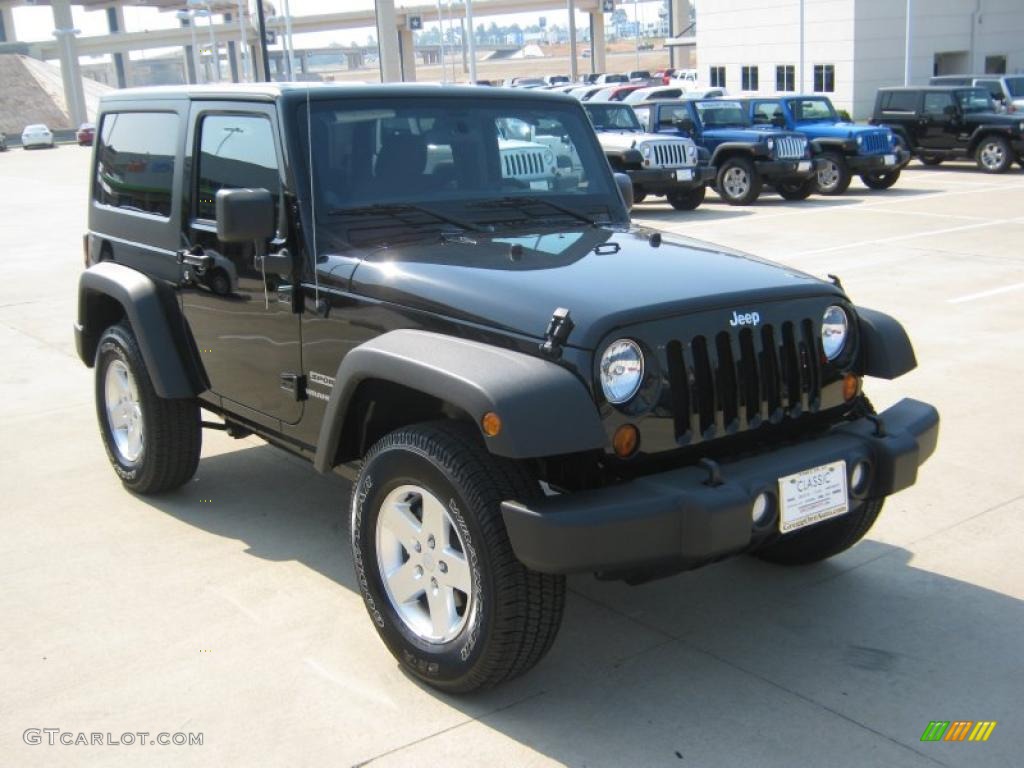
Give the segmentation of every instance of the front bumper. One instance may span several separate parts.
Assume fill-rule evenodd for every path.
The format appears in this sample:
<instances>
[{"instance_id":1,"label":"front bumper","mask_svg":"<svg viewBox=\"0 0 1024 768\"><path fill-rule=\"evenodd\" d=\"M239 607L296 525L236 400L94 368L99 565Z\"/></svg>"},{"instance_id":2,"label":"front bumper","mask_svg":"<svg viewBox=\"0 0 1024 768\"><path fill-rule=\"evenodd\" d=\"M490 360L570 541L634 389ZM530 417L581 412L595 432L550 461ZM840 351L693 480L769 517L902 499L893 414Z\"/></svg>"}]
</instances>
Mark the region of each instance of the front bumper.
<instances>
[{"instance_id":1,"label":"front bumper","mask_svg":"<svg viewBox=\"0 0 1024 768\"><path fill-rule=\"evenodd\" d=\"M645 194L665 194L670 192L695 189L701 186L711 183L715 177L715 168L708 166L701 166L694 168L670 169L638 169L625 171L630 178L635 188L639 186ZM679 177L678 171L692 171L691 178L687 179Z\"/></svg>"},{"instance_id":2,"label":"front bumper","mask_svg":"<svg viewBox=\"0 0 1024 768\"><path fill-rule=\"evenodd\" d=\"M817 171L817 160L804 158L797 160L756 160L755 165L760 176L769 183L802 181L811 177Z\"/></svg>"},{"instance_id":3,"label":"front bumper","mask_svg":"<svg viewBox=\"0 0 1024 768\"><path fill-rule=\"evenodd\" d=\"M720 484L711 485L707 468L689 467L648 476L607 488L549 497L527 505L511 501L502 502L502 514L515 555L529 568L545 573L613 572L654 565L671 565L680 569L692 568L746 550L774 534L777 529L777 512L766 525L755 529L750 511L757 495L768 492L777 511L778 480L782 477L838 460L845 460L848 473L857 462L866 461L870 467L868 485L850 500L851 511L867 499L885 497L915 483L918 468L934 451L937 442L939 417L934 406L906 398L874 419L865 418L839 425L822 437L720 466Z\"/></svg>"},{"instance_id":4,"label":"front bumper","mask_svg":"<svg viewBox=\"0 0 1024 768\"><path fill-rule=\"evenodd\" d=\"M885 159L887 155L853 155L847 156L847 164L850 170L855 173L876 172L890 172L902 169L910 162L911 154L906 150L900 148L886 154L894 156L895 163L886 165Z\"/></svg>"}]
</instances>

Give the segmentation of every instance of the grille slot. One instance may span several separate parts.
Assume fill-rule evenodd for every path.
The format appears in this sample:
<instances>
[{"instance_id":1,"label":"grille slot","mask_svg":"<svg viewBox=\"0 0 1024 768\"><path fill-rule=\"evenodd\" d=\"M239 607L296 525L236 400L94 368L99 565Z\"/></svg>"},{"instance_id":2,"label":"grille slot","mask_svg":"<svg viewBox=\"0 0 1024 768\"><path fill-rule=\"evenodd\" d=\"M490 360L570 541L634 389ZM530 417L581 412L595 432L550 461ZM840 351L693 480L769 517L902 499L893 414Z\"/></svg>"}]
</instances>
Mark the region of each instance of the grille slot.
<instances>
[{"instance_id":1,"label":"grille slot","mask_svg":"<svg viewBox=\"0 0 1024 768\"><path fill-rule=\"evenodd\" d=\"M863 134L862 152L865 154L883 154L890 151L890 146L888 136L880 131Z\"/></svg>"},{"instance_id":2,"label":"grille slot","mask_svg":"<svg viewBox=\"0 0 1024 768\"><path fill-rule=\"evenodd\" d=\"M807 319L720 332L713 337L696 336L688 341L671 339L666 346L666 359L676 442L686 445L758 427L767 421L774 423L817 411L821 408L822 352L814 321Z\"/></svg>"},{"instance_id":3,"label":"grille slot","mask_svg":"<svg viewBox=\"0 0 1024 768\"><path fill-rule=\"evenodd\" d=\"M805 140L801 138L788 136L775 139L776 155L779 159L794 159L801 158L805 155L806 144Z\"/></svg>"},{"instance_id":4,"label":"grille slot","mask_svg":"<svg viewBox=\"0 0 1024 768\"><path fill-rule=\"evenodd\" d=\"M680 167L688 165L687 154L687 143L682 141L657 141L651 143L652 151L652 165L656 167L669 168Z\"/></svg>"},{"instance_id":5,"label":"grille slot","mask_svg":"<svg viewBox=\"0 0 1024 768\"><path fill-rule=\"evenodd\" d=\"M543 157L542 153L534 150L524 150L510 151L506 150L502 155L502 161L503 178L526 178L544 176Z\"/></svg>"}]
</instances>

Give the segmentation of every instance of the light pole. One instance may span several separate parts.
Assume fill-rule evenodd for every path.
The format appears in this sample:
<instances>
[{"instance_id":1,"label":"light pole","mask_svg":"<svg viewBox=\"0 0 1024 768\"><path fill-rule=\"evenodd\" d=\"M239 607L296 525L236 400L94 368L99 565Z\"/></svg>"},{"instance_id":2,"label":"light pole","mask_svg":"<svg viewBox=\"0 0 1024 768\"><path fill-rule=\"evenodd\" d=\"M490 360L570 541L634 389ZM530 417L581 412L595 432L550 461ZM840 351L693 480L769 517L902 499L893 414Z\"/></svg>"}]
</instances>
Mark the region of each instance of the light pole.
<instances>
[{"instance_id":1,"label":"light pole","mask_svg":"<svg viewBox=\"0 0 1024 768\"><path fill-rule=\"evenodd\" d=\"M447 83L447 72L445 60L445 55L444 32L442 11L441 0L437 0L437 8L439 35L439 50L442 69L442 73L441 77L442 83Z\"/></svg>"},{"instance_id":2,"label":"light pole","mask_svg":"<svg viewBox=\"0 0 1024 768\"><path fill-rule=\"evenodd\" d=\"M800 0L799 11L799 71L800 69L799 80L800 86L799 90L801 94L806 93L805 84L805 0Z\"/></svg>"},{"instance_id":3,"label":"light pole","mask_svg":"<svg viewBox=\"0 0 1024 768\"><path fill-rule=\"evenodd\" d=\"M637 0L634 0L634 12L635 38L636 70L640 71L640 20Z\"/></svg>"},{"instance_id":4,"label":"light pole","mask_svg":"<svg viewBox=\"0 0 1024 768\"><path fill-rule=\"evenodd\" d=\"M207 8L205 12L208 20L208 29L210 38L212 71L214 82L220 82L220 65L219 52L213 27L213 15L211 6L207 3Z\"/></svg>"},{"instance_id":5,"label":"light pole","mask_svg":"<svg viewBox=\"0 0 1024 768\"><path fill-rule=\"evenodd\" d=\"M187 21L190 29L192 42L191 49L192 63L197 85L204 78L201 73L201 64L199 56L197 38L195 26L195 15L193 10L182 10L177 11L177 18L181 21Z\"/></svg>"},{"instance_id":6,"label":"light pole","mask_svg":"<svg viewBox=\"0 0 1024 768\"><path fill-rule=\"evenodd\" d=\"M906 17L905 40L905 61L904 86L910 86L911 72L912 32L912 0L906 0Z\"/></svg>"},{"instance_id":7,"label":"light pole","mask_svg":"<svg viewBox=\"0 0 1024 768\"><path fill-rule=\"evenodd\" d=\"M468 40L469 70L470 83L475 85L477 80L476 73L475 35L472 12L472 0L465 0L465 4Z\"/></svg>"},{"instance_id":8,"label":"light pole","mask_svg":"<svg viewBox=\"0 0 1024 768\"><path fill-rule=\"evenodd\" d=\"M286 48L286 55L288 63L288 73L290 81L294 79L294 50L292 36L291 16L290 9L289 0L284 0L285 26Z\"/></svg>"},{"instance_id":9,"label":"light pole","mask_svg":"<svg viewBox=\"0 0 1024 768\"><path fill-rule=\"evenodd\" d=\"M243 80L248 81L252 80L250 65L250 57L248 48L246 24L242 0L236 0L237 13L240 31L241 56L243 68Z\"/></svg>"},{"instance_id":10,"label":"light pole","mask_svg":"<svg viewBox=\"0 0 1024 768\"><path fill-rule=\"evenodd\" d=\"M570 78L572 82L576 82L578 75L577 53L575 19L575 0L568 0L569 39L570 69Z\"/></svg>"}]
</instances>

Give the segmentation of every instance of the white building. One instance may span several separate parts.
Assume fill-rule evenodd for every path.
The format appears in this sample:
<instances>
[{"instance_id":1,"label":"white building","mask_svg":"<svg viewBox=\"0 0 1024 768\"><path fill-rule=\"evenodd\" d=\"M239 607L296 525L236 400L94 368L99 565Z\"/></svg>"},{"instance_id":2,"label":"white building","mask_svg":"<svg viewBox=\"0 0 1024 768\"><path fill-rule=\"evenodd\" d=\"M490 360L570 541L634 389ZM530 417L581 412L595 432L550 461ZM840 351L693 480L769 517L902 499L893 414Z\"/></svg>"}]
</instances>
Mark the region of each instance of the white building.
<instances>
[{"instance_id":1,"label":"white building","mask_svg":"<svg viewBox=\"0 0 1024 768\"><path fill-rule=\"evenodd\" d=\"M697 9L697 57L700 76L709 86L724 85L731 93L797 91L829 93L838 108L847 110L856 118L864 118L871 112L877 87L904 84L908 0L698 0ZM1024 0L910 0L911 16L910 53L910 84L925 84L933 74L1024 72Z\"/></svg>"}]
</instances>

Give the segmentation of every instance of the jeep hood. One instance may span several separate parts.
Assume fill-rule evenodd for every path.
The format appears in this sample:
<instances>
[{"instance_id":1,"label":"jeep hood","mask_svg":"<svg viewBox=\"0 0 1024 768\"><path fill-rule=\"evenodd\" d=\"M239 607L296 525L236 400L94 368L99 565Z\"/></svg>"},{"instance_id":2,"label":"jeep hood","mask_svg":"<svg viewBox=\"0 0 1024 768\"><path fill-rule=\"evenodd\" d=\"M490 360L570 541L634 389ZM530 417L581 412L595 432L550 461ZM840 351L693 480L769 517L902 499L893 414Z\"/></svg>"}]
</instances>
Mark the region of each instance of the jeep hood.
<instances>
[{"instance_id":1,"label":"jeep hood","mask_svg":"<svg viewBox=\"0 0 1024 768\"><path fill-rule=\"evenodd\" d=\"M722 309L726 321L733 310L747 310L763 302L812 295L841 295L833 285L797 271L693 239L665 235L658 246L649 241L652 230L591 228L466 237L443 243L428 237L414 243L376 249L362 254L351 278L351 292L390 304L540 339L555 308L568 307L576 327L569 339L569 345L593 350L607 333L631 323L702 310Z\"/></svg>"},{"instance_id":2,"label":"jeep hood","mask_svg":"<svg viewBox=\"0 0 1024 768\"><path fill-rule=\"evenodd\" d=\"M802 138L804 134L777 128L773 126L753 126L746 128L731 128L727 127L717 128L705 128L703 136L718 142L727 141L759 142L769 137L775 138L790 137Z\"/></svg>"},{"instance_id":3,"label":"jeep hood","mask_svg":"<svg viewBox=\"0 0 1024 768\"><path fill-rule=\"evenodd\" d=\"M647 141L680 140L684 137L661 134L642 132L616 131L601 131L596 134L603 149L622 150L629 149Z\"/></svg>"},{"instance_id":4,"label":"jeep hood","mask_svg":"<svg viewBox=\"0 0 1024 768\"><path fill-rule=\"evenodd\" d=\"M810 137L819 138L838 138L847 139L854 138L860 134L888 133L883 126L867 126L844 122L831 123L823 122L797 124L797 130Z\"/></svg>"}]
</instances>

